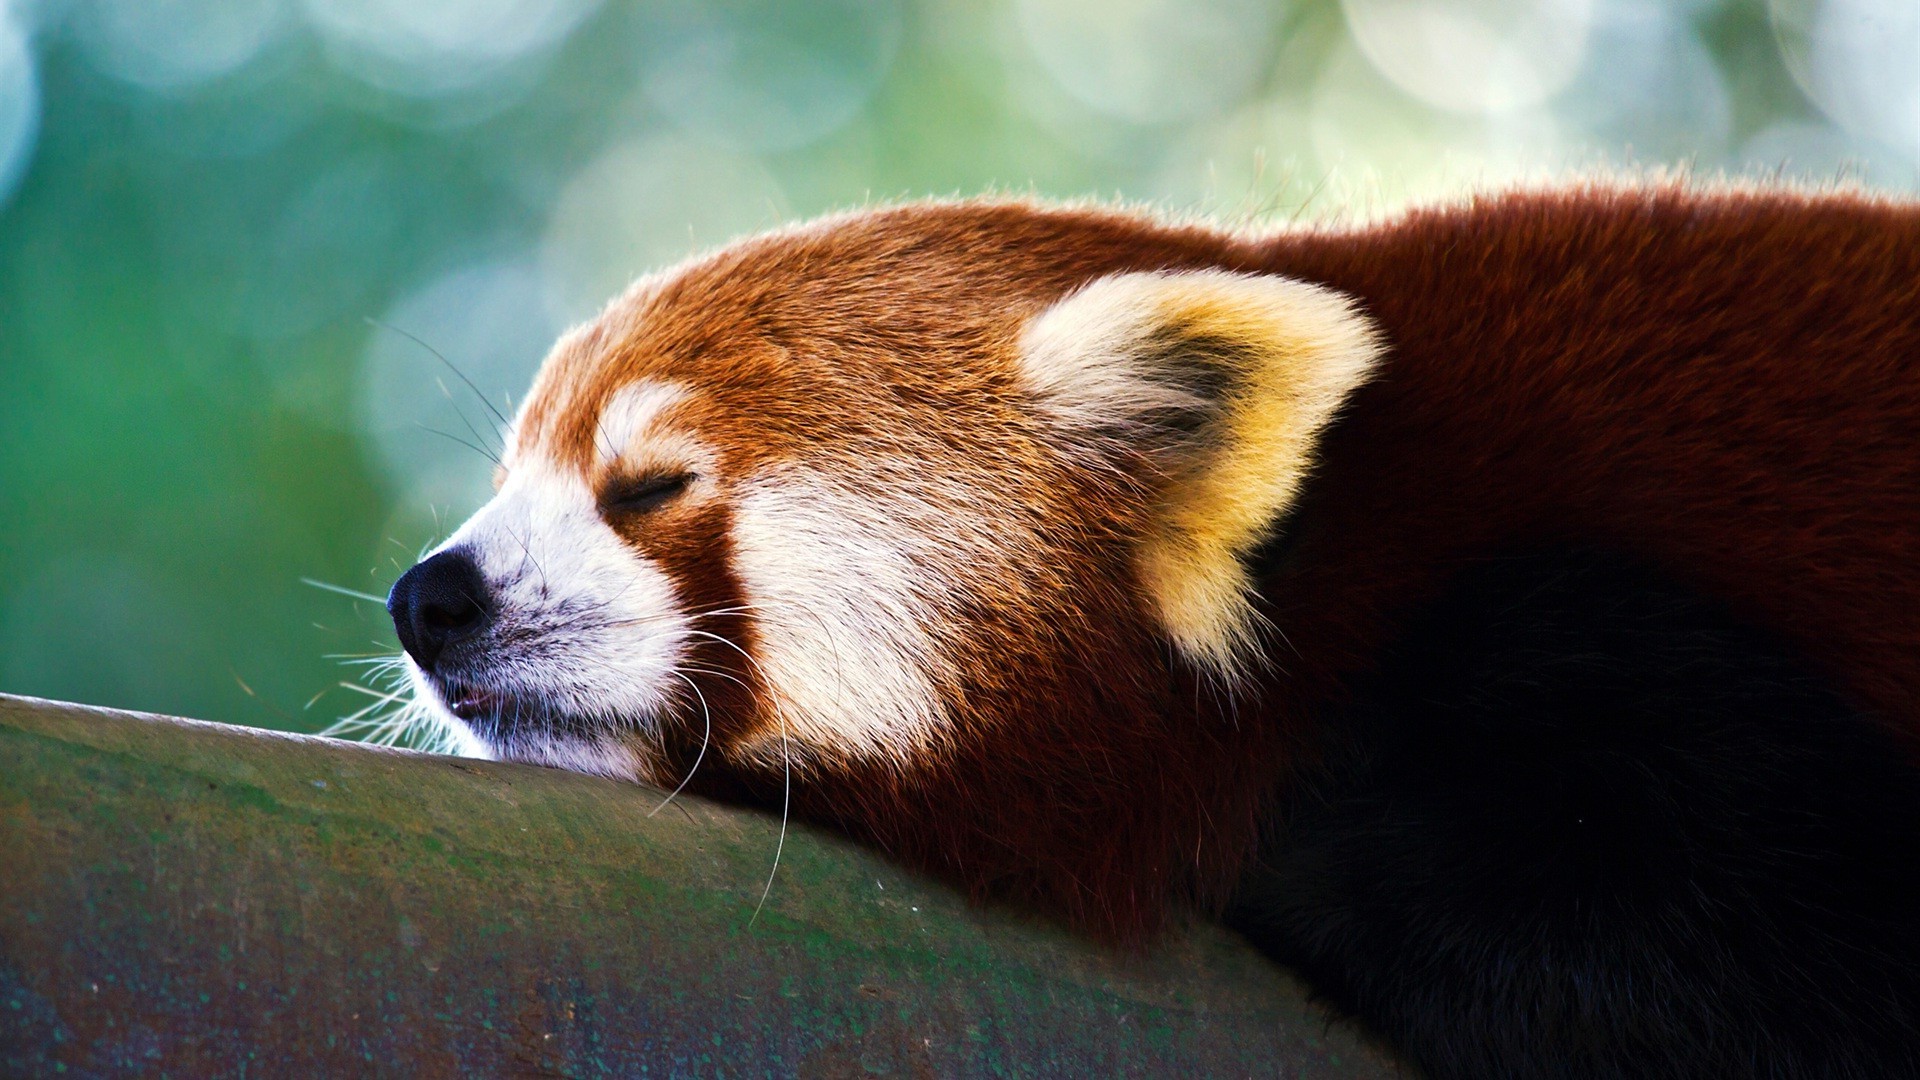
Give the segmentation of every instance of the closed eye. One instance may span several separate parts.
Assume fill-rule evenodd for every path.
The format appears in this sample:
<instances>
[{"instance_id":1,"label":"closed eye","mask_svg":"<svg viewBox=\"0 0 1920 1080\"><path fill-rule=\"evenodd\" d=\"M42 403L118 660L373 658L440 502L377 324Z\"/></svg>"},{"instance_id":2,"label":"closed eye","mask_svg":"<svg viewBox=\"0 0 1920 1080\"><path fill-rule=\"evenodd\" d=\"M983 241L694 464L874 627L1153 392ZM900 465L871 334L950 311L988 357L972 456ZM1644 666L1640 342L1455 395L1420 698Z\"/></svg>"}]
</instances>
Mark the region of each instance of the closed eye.
<instances>
[{"instance_id":1,"label":"closed eye","mask_svg":"<svg viewBox=\"0 0 1920 1080\"><path fill-rule=\"evenodd\" d=\"M603 513L628 515L648 512L670 501L684 492L695 478L693 474L676 474L643 476L612 481L602 492L599 502Z\"/></svg>"}]
</instances>

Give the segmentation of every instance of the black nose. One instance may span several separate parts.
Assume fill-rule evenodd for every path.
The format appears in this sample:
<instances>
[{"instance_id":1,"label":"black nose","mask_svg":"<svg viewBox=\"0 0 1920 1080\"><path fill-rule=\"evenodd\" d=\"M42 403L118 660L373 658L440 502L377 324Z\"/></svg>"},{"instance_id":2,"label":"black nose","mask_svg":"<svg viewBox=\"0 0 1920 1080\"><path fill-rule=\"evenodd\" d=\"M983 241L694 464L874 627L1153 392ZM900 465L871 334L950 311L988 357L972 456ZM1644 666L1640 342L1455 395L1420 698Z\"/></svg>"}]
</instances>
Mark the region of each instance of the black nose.
<instances>
[{"instance_id":1,"label":"black nose","mask_svg":"<svg viewBox=\"0 0 1920 1080\"><path fill-rule=\"evenodd\" d=\"M463 549L452 549L435 555L415 565L394 584L386 604L402 646L423 670L430 671L446 646L477 634L488 623L491 608L486 582L477 565Z\"/></svg>"}]
</instances>

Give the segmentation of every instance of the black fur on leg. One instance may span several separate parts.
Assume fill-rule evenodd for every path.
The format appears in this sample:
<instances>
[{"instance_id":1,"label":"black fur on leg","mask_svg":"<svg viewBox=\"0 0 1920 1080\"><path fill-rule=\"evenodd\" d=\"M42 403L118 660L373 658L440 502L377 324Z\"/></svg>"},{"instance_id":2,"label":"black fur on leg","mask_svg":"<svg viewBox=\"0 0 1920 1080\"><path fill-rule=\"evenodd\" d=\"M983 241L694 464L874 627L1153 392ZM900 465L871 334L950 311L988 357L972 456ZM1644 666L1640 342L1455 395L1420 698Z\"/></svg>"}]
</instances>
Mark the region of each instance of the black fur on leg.
<instances>
[{"instance_id":1,"label":"black fur on leg","mask_svg":"<svg viewBox=\"0 0 1920 1080\"><path fill-rule=\"evenodd\" d=\"M1920 772L1875 722L1857 715L1784 651L1648 567L1599 553L1572 551L1491 561L1471 570L1409 630L1341 723L1353 736L1351 751L1293 798L1228 920L1434 1077L1920 1077Z\"/></svg>"}]
</instances>

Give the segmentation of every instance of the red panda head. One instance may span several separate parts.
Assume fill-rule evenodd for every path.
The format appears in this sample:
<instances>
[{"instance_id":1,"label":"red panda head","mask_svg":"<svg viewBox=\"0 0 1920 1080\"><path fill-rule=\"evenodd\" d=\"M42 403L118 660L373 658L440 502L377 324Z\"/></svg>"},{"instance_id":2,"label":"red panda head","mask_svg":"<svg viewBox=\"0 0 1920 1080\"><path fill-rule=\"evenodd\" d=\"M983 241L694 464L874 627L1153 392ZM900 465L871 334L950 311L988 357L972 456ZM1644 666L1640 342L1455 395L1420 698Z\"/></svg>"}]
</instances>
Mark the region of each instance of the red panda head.
<instances>
[{"instance_id":1,"label":"red panda head","mask_svg":"<svg viewBox=\"0 0 1920 1080\"><path fill-rule=\"evenodd\" d=\"M1257 271L1254 249L1224 235L1106 212L966 203L870 211L754 239L641 282L555 346L518 416L492 500L395 588L394 612L421 688L498 755L656 783L754 792L793 786L796 802L929 861L1006 877L1020 860L963 854L959 836L1017 828L1012 821L961 825L935 803L1030 788L1075 829L1114 828L1119 774L1170 767L1199 689L1231 690L1261 664L1259 624L1243 559L1289 503L1309 466L1316 434L1368 371L1377 349L1370 326L1336 293Z\"/></svg>"}]
</instances>

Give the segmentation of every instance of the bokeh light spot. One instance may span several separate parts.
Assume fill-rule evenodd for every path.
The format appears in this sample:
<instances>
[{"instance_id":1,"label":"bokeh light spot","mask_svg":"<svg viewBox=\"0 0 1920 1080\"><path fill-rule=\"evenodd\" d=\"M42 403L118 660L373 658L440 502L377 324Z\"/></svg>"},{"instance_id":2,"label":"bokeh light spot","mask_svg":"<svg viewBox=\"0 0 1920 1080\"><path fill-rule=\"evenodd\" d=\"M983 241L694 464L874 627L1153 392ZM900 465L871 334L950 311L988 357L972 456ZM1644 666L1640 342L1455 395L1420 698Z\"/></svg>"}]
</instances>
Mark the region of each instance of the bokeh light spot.
<instances>
[{"instance_id":1,"label":"bokeh light spot","mask_svg":"<svg viewBox=\"0 0 1920 1080\"><path fill-rule=\"evenodd\" d=\"M285 34L291 24L284 0L99 0L76 7L73 34L89 62L98 70L132 84L156 90L180 89L224 75L244 65Z\"/></svg>"},{"instance_id":2,"label":"bokeh light spot","mask_svg":"<svg viewBox=\"0 0 1920 1080\"><path fill-rule=\"evenodd\" d=\"M1384 77L1428 105L1463 113L1506 111L1539 104L1567 85L1581 68L1594 15L1594 0L1341 0L1354 43Z\"/></svg>"},{"instance_id":3,"label":"bokeh light spot","mask_svg":"<svg viewBox=\"0 0 1920 1080\"><path fill-rule=\"evenodd\" d=\"M897 0L811 0L803 5L766 0L731 0L724 2L650 7L640 24L643 85L649 100L686 132L743 149L777 151L808 144L846 125L872 96L889 69L900 44L902 17Z\"/></svg>"},{"instance_id":4,"label":"bokeh light spot","mask_svg":"<svg viewBox=\"0 0 1920 1080\"><path fill-rule=\"evenodd\" d=\"M4 204L25 171L37 137L40 115L40 93L36 67L24 32L12 16L10 6L0 2L0 206Z\"/></svg>"},{"instance_id":5,"label":"bokeh light spot","mask_svg":"<svg viewBox=\"0 0 1920 1080\"><path fill-rule=\"evenodd\" d=\"M1350 45L1336 49L1313 91L1310 128L1318 159L1326 168L1326 181L1354 194L1351 210L1377 214L1414 200L1447 196L1478 187L1496 186L1541 176L1562 161L1567 151L1557 122L1542 106L1476 115L1436 110L1400 92Z\"/></svg>"},{"instance_id":6,"label":"bokeh light spot","mask_svg":"<svg viewBox=\"0 0 1920 1080\"><path fill-rule=\"evenodd\" d=\"M1073 0L1016 0L1015 13L1026 42L1047 73L1077 100L1103 113L1139 123L1162 123L1214 116L1243 101L1258 85L1271 49L1274 28L1287 5L1265 0L1108 0L1100 5Z\"/></svg>"},{"instance_id":7,"label":"bokeh light spot","mask_svg":"<svg viewBox=\"0 0 1920 1080\"><path fill-rule=\"evenodd\" d=\"M670 264L744 233L777 225L787 216L786 202L778 184L754 158L671 136L616 145L571 180L559 197L544 240L542 259L551 310L560 321L569 322L588 317L643 273Z\"/></svg>"},{"instance_id":8,"label":"bokeh light spot","mask_svg":"<svg viewBox=\"0 0 1920 1080\"><path fill-rule=\"evenodd\" d=\"M274 340L312 331L319 326L349 318L357 322L366 309L360 307L373 283L369 278L369 260L384 250L396 224L393 185L386 161L368 156L336 164L312 180L286 207L265 236L260 269L238 314L241 328L257 340Z\"/></svg>"},{"instance_id":9,"label":"bokeh light spot","mask_svg":"<svg viewBox=\"0 0 1920 1080\"><path fill-rule=\"evenodd\" d=\"M403 95L428 97L468 90L501 78L511 67L549 52L599 7L599 0L306 0L307 16L324 37L337 64L375 87Z\"/></svg>"},{"instance_id":10,"label":"bokeh light spot","mask_svg":"<svg viewBox=\"0 0 1920 1080\"><path fill-rule=\"evenodd\" d=\"M1719 161L1727 145L1732 127L1732 100L1718 67L1691 23L1657 0L1615 0L1598 11L1582 71L1556 100L1554 112L1596 149L1622 162Z\"/></svg>"},{"instance_id":11,"label":"bokeh light spot","mask_svg":"<svg viewBox=\"0 0 1920 1080\"><path fill-rule=\"evenodd\" d=\"M1783 58L1800 87L1822 111L1853 134L1888 145L1910 160L1920 160L1920 6L1909 0L1772 0L1769 6Z\"/></svg>"},{"instance_id":12,"label":"bokeh light spot","mask_svg":"<svg viewBox=\"0 0 1920 1080\"><path fill-rule=\"evenodd\" d=\"M510 415L508 402L524 390L559 329L545 313L538 273L529 259L507 259L466 264L443 274L393 305L370 331L369 344L362 361L359 397L363 432L372 440L378 460L411 507L432 507L456 522L483 503L489 491L493 455L499 452L500 423L493 410Z\"/></svg>"},{"instance_id":13,"label":"bokeh light spot","mask_svg":"<svg viewBox=\"0 0 1920 1080\"><path fill-rule=\"evenodd\" d=\"M1315 162L1303 160L1301 150L1311 144L1308 118L1303 101L1261 102L1251 104L1224 118L1190 129L1165 152L1160 169L1145 194L1175 209L1197 213L1237 226L1292 220L1310 212L1309 206L1324 189L1324 172Z\"/></svg>"}]
</instances>

